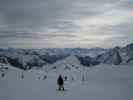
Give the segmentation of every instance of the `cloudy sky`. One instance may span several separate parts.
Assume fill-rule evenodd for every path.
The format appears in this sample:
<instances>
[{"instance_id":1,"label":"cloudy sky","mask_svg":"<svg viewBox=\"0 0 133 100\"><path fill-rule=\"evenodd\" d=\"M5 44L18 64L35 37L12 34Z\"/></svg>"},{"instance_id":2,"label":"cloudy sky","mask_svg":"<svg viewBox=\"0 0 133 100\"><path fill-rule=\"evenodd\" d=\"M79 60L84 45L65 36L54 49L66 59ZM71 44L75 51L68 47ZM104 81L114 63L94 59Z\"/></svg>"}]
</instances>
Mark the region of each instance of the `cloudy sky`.
<instances>
[{"instance_id":1,"label":"cloudy sky","mask_svg":"<svg viewBox=\"0 0 133 100\"><path fill-rule=\"evenodd\" d=\"M98 47L105 47L103 48L112 47L118 45L122 46L127 44L133 42L133 0L0 0L0 47L8 47L31 48L53 48L57 47L61 48L66 47L81 47L85 48Z\"/></svg>"}]
</instances>

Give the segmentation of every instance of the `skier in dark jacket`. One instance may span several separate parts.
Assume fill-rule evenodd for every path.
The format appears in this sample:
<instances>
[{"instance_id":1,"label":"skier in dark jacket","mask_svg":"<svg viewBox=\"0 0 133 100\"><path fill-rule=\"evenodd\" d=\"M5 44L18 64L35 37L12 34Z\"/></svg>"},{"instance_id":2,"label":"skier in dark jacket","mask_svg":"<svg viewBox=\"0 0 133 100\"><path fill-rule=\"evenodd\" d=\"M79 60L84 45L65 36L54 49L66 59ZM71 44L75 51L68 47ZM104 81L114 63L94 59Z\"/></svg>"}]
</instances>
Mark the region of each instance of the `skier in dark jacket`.
<instances>
[{"instance_id":1,"label":"skier in dark jacket","mask_svg":"<svg viewBox=\"0 0 133 100\"><path fill-rule=\"evenodd\" d=\"M63 84L64 86L64 81L61 75L60 75L57 81L58 86L59 84L59 90L58 88L59 91L63 90L64 92L64 88Z\"/></svg>"}]
</instances>

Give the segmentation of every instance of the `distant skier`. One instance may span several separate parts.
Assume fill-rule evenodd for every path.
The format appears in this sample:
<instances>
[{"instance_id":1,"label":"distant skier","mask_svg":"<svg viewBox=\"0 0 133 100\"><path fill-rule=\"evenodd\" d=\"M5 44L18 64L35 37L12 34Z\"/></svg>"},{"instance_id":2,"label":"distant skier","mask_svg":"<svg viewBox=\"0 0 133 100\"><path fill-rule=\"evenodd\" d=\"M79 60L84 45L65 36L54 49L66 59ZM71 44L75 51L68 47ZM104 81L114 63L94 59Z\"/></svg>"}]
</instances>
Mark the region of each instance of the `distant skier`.
<instances>
[{"instance_id":1,"label":"distant skier","mask_svg":"<svg viewBox=\"0 0 133 100\"><path fill-rule=\"evenodd\" d=\"M5 74L3 72L1 75L3 79L5 75Z\"/></svg>"},{"instance_id":2,"label":"distant skier","mask_svg":"<svg viewBox=\"0 0 133 100\"><path fill-rule=\"evenodd\" d=\"M57 80L57 83L59 86L58 90L61 91L61 90L64 91L64 87L63 84L64 86L64 81L61 75L60 75Z\"/></svg>"},{"instance_id":3,"label":"distant skier","mask_svg":"<svg viewBox=\"0 0 133 100\"><path fill-rule=\"evenodd\" d=\"M24 79L24 73L22 71L21 75L21 79Z\"/></svg>"},{"instance_id":4,"label":"distant skier","mask_svg":"<svg viewBox=\"0 0 133 100\"><path fill-rule=\"evenodd\" d=\"M65 81L67 81L67 76L65 76Z\"/></svg>"},{"instance_id":5,"label":"distant skier","mask_svg":"<svg viewBox=\"0 0 133 100\"><path fill-rule=\"evenodd\" d=\"M43 78L43 80L46 80L47 78L46 74Z\"/></svg>"}]
</instances>

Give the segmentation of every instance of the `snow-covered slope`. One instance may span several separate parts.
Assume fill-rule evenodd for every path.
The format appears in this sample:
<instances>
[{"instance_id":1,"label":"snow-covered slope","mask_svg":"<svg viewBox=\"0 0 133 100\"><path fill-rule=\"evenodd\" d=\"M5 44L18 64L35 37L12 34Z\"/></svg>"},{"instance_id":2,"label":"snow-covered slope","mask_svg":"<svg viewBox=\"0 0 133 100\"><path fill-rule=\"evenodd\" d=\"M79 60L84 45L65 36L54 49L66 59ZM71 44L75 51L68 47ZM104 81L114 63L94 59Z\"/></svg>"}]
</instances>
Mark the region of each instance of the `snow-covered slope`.
<instances>
[{"instance_id":1,"label":"snow-covered slope","mask_svg":"<svg viewBox=\"0 0 133 100\"><path fill-rule=\"evenodd\" d=\"M65 70L59 67L58 66L56 70L52 69L46 71L45 69L37 69L39 70L34 69L26 71L21 70L8 65L6 66L9 68L6 72L4 78L0 77L0 99L3 100L69 100L82 100L80 99L89 100L132 100L133 98L132 91L133 93L133 68L132 66L128 66L102 65L98 66L89 68L82 70L83 74L80 75L82 75L86 77L84 81L77 78L75 79L77 80L70 80L72 76L68 73L65 74L68 75L68 80L64 83L65 90L66 91L62 92L57 91L58 85L57 87L56 81L60 73L58 72L64 73L63 71L72 73L73 75L77 77L81 72L77 69ZM72 56L68 59L66 59L70 64L74 61L76 66L77 60L74 56ZM62 63L65 61L62 61L55 64L56 65L60 64L58 63ZM22 75L23 73L24 77L22 79ZM47 76L45 79L43 77ZM65 67L64 65L60 65ZM54 66L50 66L51 68ZM70 68L72 68L71 65ZM68 60L71 59L73 60ZM81 67L80 65L79 68Z\"/></svg>"},{"instance_id":2,"label":"snow-covered slope","mask_svg":"<svg viewBox=\"0 0 133 100\"><path fill-rule=\"evenodd\" d=\"M38 50L30 49L29 50L25 49L15 49L11 48L6 50L7 49L0 49L0 100L83 100L133 100L133 94L132 96L133 88L133 69L132 65L133 59L133 45L131 44L124 47L118 47L107 50L97 49L82 49L82 50L78 48L74 49L42 49ZM57 79L60 74L64 77L67 76L68 80L64 82L65 91L61 92L57 91L58 86L57 83ZM20 70L25 68L31 70ZM38 67L41 63L43 67ZM96 67L84 67L87 66L95 66Z\"/></svg>"},{"instance_id":3,"label":"snow-covered slope","mask_svg":"<svg viewBox=\"0 0 133 100\"><path fill-rule=\"evenodd\" d=\"M60 76L58 75L63 75L63 77L67 76L68 78L68 80L81 80L82 79L81 75L82 77L82 73L83 67L80 63L76 56L72 55L62 60L58 61L55 63L51 65L47 65L42 68L45 70L46 73L47 71L48 75L52 75L56 77Z\"/></svg>"}]
</instances>

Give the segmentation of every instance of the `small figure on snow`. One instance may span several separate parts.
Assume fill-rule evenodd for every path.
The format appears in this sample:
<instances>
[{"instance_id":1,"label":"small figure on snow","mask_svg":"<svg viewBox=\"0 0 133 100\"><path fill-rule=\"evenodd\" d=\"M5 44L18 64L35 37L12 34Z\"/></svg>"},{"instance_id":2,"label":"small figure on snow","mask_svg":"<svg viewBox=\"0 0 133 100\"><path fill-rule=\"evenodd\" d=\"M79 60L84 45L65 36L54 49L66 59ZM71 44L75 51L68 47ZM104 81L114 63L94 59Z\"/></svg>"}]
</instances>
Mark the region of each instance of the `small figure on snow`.
<instances>
[{"instance_id":1,"label":"small figure on snow","mask_svg":"<svg viewBox=\"0 0 133 100\"><path fill-rule=\"evenodd\" d=\"M47 75L46 74L43 78L43 80L46 80L47 79Z\"/></svg>"},{"instance_id":2,"label":"small figure on snow","mask_svg":"<svg viewBox=\"0 0 133 100\"><path fill-rule=\"evenodd\" d=\"M5 74L3 72L1 75L3 79L5 75Z\"/></svg>"},{"instance_id":3,"label":"small figure on snow","mask_svg":"<svg viewBox=\"0 0 133 100\"><path fill-rule=\"evenodd\" d=\"M67 81L67 76L65 76L65 81Z\"/></svg>"},{"instance_id":4,"label":"small figure on snow","mask_svg":"<svg viewBox=\"0 0 133 100\"><path fill-rule=\"evenodd\" d=\"M24 73L22 71L21 75L21 79L24 79Z\"/></svg>"},{"instance_id":5,"label":"small figure on snow","mask_svg":"<svg viewBox=\"0 0 133 100\"><path fill-rule=\"evenodd\" d=\"M64 86L64 81L61 75L60 75L58 79L57 80L57 84L59 85L59 89L57 90L62 91L60 90L64 91L64 87L63 84Z\"/></svg>"}]
</instances>

